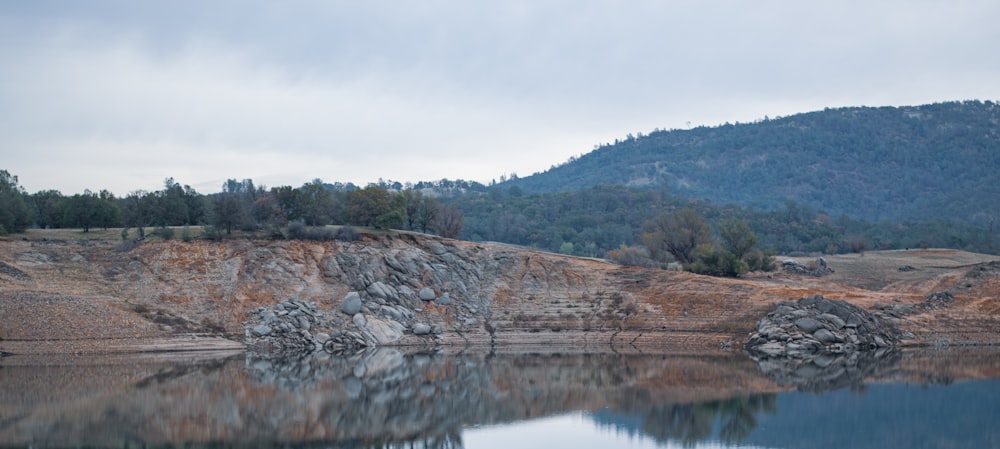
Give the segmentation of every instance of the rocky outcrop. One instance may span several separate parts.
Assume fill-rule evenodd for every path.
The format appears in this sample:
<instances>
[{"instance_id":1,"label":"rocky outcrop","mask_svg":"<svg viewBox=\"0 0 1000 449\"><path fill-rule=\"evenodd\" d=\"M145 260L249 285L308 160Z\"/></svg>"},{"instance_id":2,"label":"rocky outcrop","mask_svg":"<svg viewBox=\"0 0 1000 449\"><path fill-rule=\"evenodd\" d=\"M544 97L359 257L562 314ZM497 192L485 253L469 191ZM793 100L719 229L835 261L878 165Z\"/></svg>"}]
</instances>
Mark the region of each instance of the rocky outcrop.
<instances>
[{"instance_id":1,"label":"rocky outcrop","mask_svg":"<svg viewBox=\"0 0 1000 449\"><path fill-rule=\"evenodd\" d=\"M782 271L786 273L819 277L836 272L827 265L825 258L819 257L815 261L807 265L791 260L786 260L782 262Z\"/></svg>"},{"instance_id":2,"label":"rocky outcrop","mask_svg":"<svg viewBox=\"0 0 1000 449\"><path fill-rule=\"evenodd\" d=\"M891 347L901 339L901 334L894 324L845 301L825 299L822 295L814 296L780 304L774 310L757 323L756 329L743 346L752 355L759 357L811 358L821 354L842 354Z\"/></svg>"}]
</instances>

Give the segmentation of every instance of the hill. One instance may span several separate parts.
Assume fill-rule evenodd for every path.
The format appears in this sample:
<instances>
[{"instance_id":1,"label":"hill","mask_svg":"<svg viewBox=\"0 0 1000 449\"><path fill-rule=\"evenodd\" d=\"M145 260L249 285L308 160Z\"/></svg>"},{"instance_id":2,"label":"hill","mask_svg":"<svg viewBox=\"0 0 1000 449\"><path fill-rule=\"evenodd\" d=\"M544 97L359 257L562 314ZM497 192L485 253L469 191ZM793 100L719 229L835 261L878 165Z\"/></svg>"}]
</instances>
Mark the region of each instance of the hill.
<instances>
[{"instance_id":1,"label":"hill","mask_svg":"<svg viewBox=\"0 0 1000 449\"><path fill-rule=\"evenodd\" d=\"M1000 105L994 102L964 101L905 107L851 107L825 110L743 124L729 124L685 130L657 131L605 145L547 171L499 184L529 193L572 191L599 185L619 185L644 188L667 186L676 194L726 204L772 210L791 201L834 214L876 221L921 221L942 218L988 227L995 224L997 212L990 209L1000 203L1000 186L995 181L1000 168Z\"/></svg>"}]
</instances>

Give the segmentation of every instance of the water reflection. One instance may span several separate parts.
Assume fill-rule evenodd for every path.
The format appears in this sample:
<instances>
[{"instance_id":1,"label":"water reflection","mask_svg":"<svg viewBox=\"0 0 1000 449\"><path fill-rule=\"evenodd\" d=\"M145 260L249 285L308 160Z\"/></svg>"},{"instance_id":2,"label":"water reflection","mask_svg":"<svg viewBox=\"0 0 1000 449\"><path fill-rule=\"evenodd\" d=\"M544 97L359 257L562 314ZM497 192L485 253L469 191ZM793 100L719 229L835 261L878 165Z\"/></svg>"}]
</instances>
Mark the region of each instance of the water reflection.
<instances>
[{"instance_id":1,"label":"water reflection","mask_svg":"<svg viewBox=\"0 0 1000 449\"><path fill-rule=\"evenodd\" d=\"M893 382L917 382L922 388L967 377L996 377L1000 372L997 354L939 353L930 354L894 353L873 357L780 365L779 361L752 360L740 354L723 353L707 356L623 354L533 354L478 351L450 354L383 349L347 357L305 354L268 357L238 354L227 357L110 356L62 359L0 358L0 446L66 447L215 446L238 447L265 446L371 448L378 447L471 448L466 432L478 435L507 426L520 426L541 418L580 413L579 425L625 436L620 442L647 441L655 445L754 444L775 447L805 447L802 440L789 439L791 422L819 414L837 415L837 407L856 397L878 396L880 403L900 402L880 386L864 387L874 379ZM1000 389L994 380L976 387L985 390L970 394L984 406L963 408L978 410L981 419L1000 419L989 407L1000 411ZM825 421L809 423L811 431L851 419L829 415ZM997 438L997 431L979 429L974 435ZM943 408L913 399L910 407ZM934 401L947 400L947 392L933 396ZM958 392L972 383L959 381ZM518 448L542 447L520 442ZM792 388L812 393L787 393ZM957 414L959 405L946 409Z\"/></svg>"}]
</instances>

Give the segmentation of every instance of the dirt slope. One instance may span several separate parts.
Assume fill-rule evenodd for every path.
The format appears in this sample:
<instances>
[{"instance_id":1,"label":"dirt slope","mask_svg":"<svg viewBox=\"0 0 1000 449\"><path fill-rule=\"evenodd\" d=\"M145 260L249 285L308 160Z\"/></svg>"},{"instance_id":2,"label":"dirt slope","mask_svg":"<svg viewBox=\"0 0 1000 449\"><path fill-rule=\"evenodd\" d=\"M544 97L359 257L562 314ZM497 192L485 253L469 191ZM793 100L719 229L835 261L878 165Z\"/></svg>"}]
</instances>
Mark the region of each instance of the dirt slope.
<instances>
[{"instance_id":1,"label":"dirt slope","mask_svg":"<svg viewBox=\"0 0 1000 449\"><path fill-rule=\"evenodd\" d=\"M956 300L946 307L900 317L900 326L914 334L910 344L999 343L1000 316L1000 266L980 263L997 258L966 253L937 251L873 253L827 258L835 273L821 278L778 273L752 275L742 279L719 279L678 272L622 267L600 261L536 252L503 245L465 242L408 234L364 237L360 242L249 241L148 242L128 251L117 250L115 242L1 241L0 250L0 352L49 352L127 350L129 341L144 339L144 349L172 341L188 341L180 347L197 346L192 337L209 345L227 345L219 336L241 343L249 335L243 324L255 309L272 306L292 298L317 305L323 328L311 329L312 334L369 329L394 321L405 330L394 344L562 344L578 346L634 345L670 349L701 350L740 343L777 301L821 294L877 311L893 305L919 306L931 292L950 291ZM364 327L339 309L348 292L358 292L363 302ZM413 335L418 323L435 330L427 335ZM433 292L433 302L419 298L425 290ZM914 270L898 271L907 264Z\"/></svg>"}]
</instances>

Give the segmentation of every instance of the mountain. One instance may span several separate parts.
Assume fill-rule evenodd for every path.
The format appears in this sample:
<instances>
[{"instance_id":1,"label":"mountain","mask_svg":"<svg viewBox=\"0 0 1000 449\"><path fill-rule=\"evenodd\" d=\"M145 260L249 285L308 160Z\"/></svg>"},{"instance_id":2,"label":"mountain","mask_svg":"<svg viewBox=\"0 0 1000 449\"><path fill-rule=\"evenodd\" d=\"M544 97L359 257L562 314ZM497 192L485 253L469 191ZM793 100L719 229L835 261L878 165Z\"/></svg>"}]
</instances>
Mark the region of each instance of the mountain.
<instances>
[{"instance_id":1,"label":"mountain","mask_svg":"<svg viewBox=\"0 0 1000 449\"><path fill-rule=\"evenodd\" d=\"M943 218L988 226L997 219L1000 195L1000 104L989 101L965 101L902 107L852 107L823 110L751 123L654 132L606 145L545 172L499 184L529 193L572 191L599 185L620 185L643 188L661 188L665 184L674 193L717 203L772 210L792 201L832 214L877 221L918 221Z\"/></svg>"}]
</instances>

